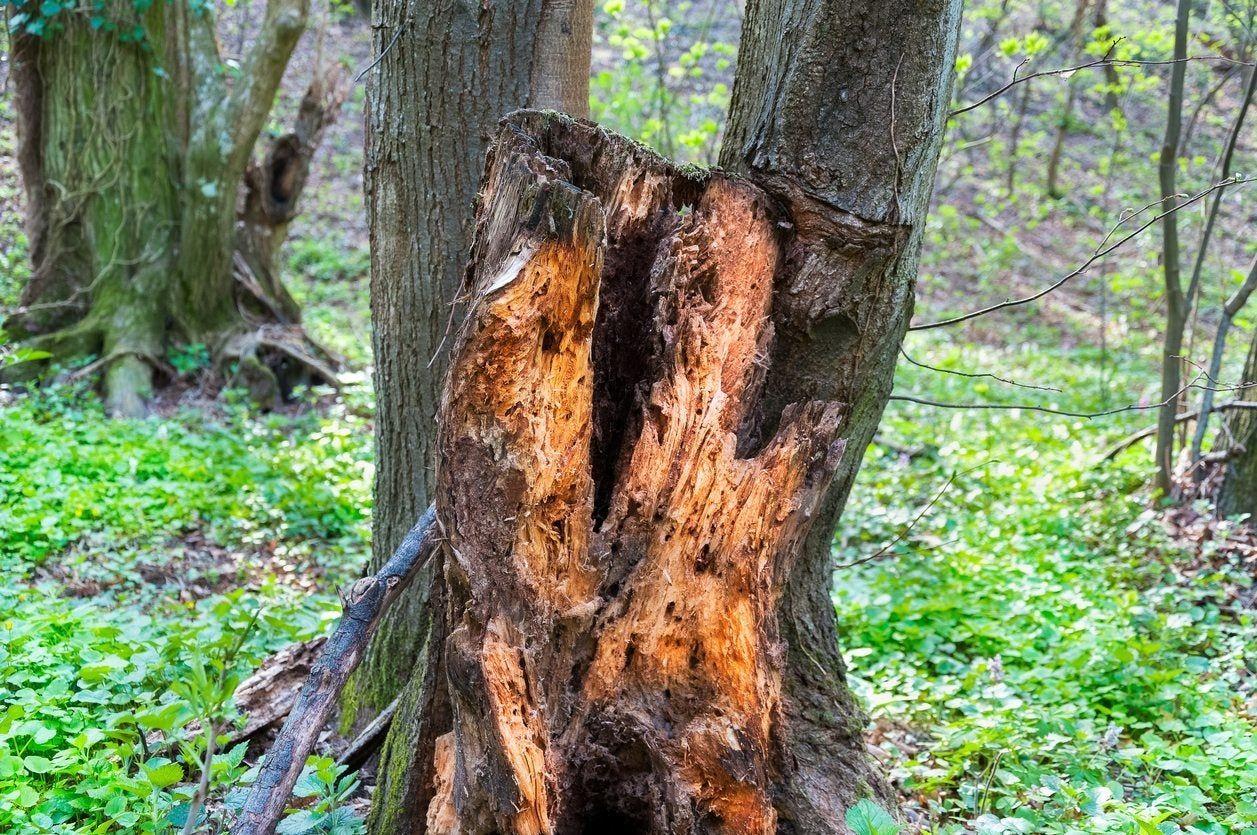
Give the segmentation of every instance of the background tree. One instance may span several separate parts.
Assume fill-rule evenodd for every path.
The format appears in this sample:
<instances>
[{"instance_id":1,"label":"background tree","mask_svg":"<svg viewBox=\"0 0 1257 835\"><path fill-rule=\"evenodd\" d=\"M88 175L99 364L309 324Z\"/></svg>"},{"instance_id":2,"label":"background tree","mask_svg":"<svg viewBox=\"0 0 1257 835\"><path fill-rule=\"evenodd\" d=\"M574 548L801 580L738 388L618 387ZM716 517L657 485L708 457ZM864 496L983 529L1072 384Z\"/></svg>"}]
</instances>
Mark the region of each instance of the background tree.
<instances>
[{"instance_id":1,"label":"background tree","mask_svg":"<svg viewBox=\"0 0 1257 835\"><path fill-rule=\"evenodd\" d=\"M110 412L130 416L142 414L169 348L178 343L205 343L219 361L236 363L238 377L264 403L299 381L329 376L328 358L300 335L298 308L281 286L273 268L275 242L294 213L312 150L343 97L334 75L317 79L304 103L297 130L271 147L263 164L250 169L251 156L291 54L306 24L309 0L270 0L251 49L236 70L225 64L216 39L214 8L206 3L137 1L111 4L26 3L10 7L9 22L20 143L19 159L26 192L33 271L17 312L6 321L6 330L59 361L98 355ZM243 188L247 210L238 226L236 209Z\"/></svg>"},{"instance_id":2,"label":"background tree","mask_svg":"<svg viewBox=\"0 0 1257 835\"><path fill-rule=\"evenodd\" d=\"M1180 407L1181 374L1183 341L1189 303L1185 289L1182 285L1177 214L1167 211L1162 222L1163 247L1162 252L1166 305L1166 322L1163 346L1161 392L1163 405L1159 408L1155 456L1157 471L1156 487L1167 496L1173 487L1175 417ZM1190 0L1178 0L1173 55L1177 62L1171 68L1165 136L1161 147L1158 169L1160 190L1165 210L1176 207L1177 170L1182 121L1187 44L1191 5Z\"/></svg>"},{"instance_id":3,"label":"background tree","mask_svg":"<svg viewBox=\"0 0 1257 835\"><path fill-rule=\"evenodd\" d=\"M1222 483L1217 501L1218 512L1223 515L1248 514L1252 516L1257 515L1257 422L1254 410L1242 409L1229 416L1223 431L1224 447L1228 454ZM1242 307L1257 286L1257 255L1249 266L1243 283L1228 303L1219 330L1216 353L1220 353L1225 340L1224 327L1228 327L1235 311ZM1244 367L1242 380L1249 382L1257 381L1257 335L1251 341ZM1199 420L1203 427L1210 401L1206 400ZM1254 401L1254 390L1250 388L1243 394L1243 400Z\"/></svg>"}]
</instances>

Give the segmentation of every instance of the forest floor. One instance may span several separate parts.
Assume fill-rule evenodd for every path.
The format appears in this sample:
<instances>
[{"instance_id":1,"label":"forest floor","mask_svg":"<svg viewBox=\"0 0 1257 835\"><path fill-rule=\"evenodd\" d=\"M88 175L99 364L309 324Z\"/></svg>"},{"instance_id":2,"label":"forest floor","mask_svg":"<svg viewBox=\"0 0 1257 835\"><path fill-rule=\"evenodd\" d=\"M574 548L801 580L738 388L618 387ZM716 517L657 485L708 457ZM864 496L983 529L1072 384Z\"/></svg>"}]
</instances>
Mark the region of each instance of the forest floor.
<instances>
[{"instance_id":1,"label":"forest floor","mask_svg":"<svg viewBox=\"0 0 1257 835\"><path fill-rule=\"evenodd\" d=\"M935 832L1257 833L1256 550L1248 527L1214 520L1206 500L1172 513L1152 504L1149 448L1140 444L1109 462L1098 461L1109 444L1153 419L1140 410L1089 420L1022 410L947 410L893 401L863 469L835 544L835 601L853 683L870 713L869 743L902 793L912 828ZM337 592L360 573L369 550L373 453L366 239L360 191L362 86L358 83L326 144L287 252L288 278L315 334L345 356L349 370L341 391L311 391L285 412L257 416L230 394L211 403L197 394L203 368L192 354L181 365L184 395L156 418L135 422L106 420L87 381L66 379L31 394L0 393L0 569L12 585L0 608L0 832L168 831L194 788L202 723L236 721L229 694L266 656L286 645L326 633L339 610ZM1148 300L1097 313L1095 284L947 337L910 337L906 349L917 362L969 373L993 373L1057 390L1015 388L992 378L961 377L901 362L895 391L952 403L1024 403L1070 411L1095 411L1156 400L1156 307ZM973 190L944 182L923 258L922 319L967 309L976 295L1037 286L1086 255L1091 226L1070 227L1050 208L1025 227L982 207ZM0 307L12 305L25 258L10 135L0 117ZM334 769L324 762L303 781L306 809L331 813L343 794ZM239 746L214 758L213 787L218 804L248 775ZM332 33L353 67L364 66L369 31L361 23ZM1128 275L1155 281L1155 257L1146 252L1124 263Z\"/></svg>"}]
</instances>

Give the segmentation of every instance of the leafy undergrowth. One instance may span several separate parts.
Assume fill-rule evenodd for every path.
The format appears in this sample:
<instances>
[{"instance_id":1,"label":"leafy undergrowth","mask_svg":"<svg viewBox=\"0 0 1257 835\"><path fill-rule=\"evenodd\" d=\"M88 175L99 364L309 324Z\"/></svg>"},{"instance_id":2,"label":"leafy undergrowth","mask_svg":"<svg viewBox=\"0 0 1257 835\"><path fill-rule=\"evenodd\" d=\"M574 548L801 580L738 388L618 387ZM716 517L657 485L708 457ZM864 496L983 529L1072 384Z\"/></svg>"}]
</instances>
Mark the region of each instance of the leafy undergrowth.
<instances>
[{"instance_id":1,"label":"leafy undergrowth","mask_svg":"<svg viewBox=\"0 0 1257 835\"><path fill-rule=\"evenodd\" d=\"M1149 506L1150 457L1143 446L1097 467L1106 440L1151 422L1151 413L1130 413L1091 421L1023 411L946 411L901 402L890 404L878 443L870 449L838 541L835 597L854 683L870 709L875 750L888 763L918 828L934 832L1257 833L1257 630L1249 594L1257 562L1211 545L1202 550L1167 536L1161 513ZM901 369L895 389L947 401L1036 403L1068 410L1097 410L1149 394L1118 385L1106 403L1101 397L1095 356L951 349L922 350L920 360L965 371L1014 368L1025 382L1054 382L1064 393L1026 390L909 367Z\"/></svg>"},{"instance_id":2,"label":"leafy undergrowth","mask_svg":"<svg viewBox=\"0 0 1257 835\"><path fill-rule=\"evenodd\" d=\"M222 747L236 718L230 697L238 682L278 647L324 633L340 608L333 591L362 567L369 538L371 434L363 392L352 392L319 410L258 417L229 406L140 421L108 421L90 392L56 386L3 404L0 414L0 563L11 587L0 606L0 833L178 832L201 770L209 727ZM214 755L210 794L220 800L230 787L247 780L241 745ZM356 831L356 821L345 821L339 832ZM313 768L306 783L320 782Z\"/></svg>"}]
</instances>

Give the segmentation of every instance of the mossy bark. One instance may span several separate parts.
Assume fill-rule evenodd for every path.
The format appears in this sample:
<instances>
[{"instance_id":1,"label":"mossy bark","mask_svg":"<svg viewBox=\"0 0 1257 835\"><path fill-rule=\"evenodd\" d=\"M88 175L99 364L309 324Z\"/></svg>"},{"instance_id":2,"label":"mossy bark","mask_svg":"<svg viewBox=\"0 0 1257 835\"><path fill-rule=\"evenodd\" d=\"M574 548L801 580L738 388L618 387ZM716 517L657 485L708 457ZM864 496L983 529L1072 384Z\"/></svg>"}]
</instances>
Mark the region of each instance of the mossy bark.
<instances>
[{"instance_id":1,"label":"mossy bark","mask_svg":"<svg viewBox=\"0 0 1257 835\"><path fill-rule=\"evenodd\" d=\"M128 5L107 10L120 31L143 31L143 38L123 40L114 30L92 28L86 14L60 14L58 29L40 38L14 31L11 37L22 172L26 189L34 270L6 330L63 362L94 355L103 377L107 409L118 416L143 415L169 348L180 343L205 343L223 363L254 358L240 352L241 336L275 317L249 315L233 262L237 244L236 205L246 167L288 59L304 26L307 0L271 0L252 60L247 61L240 78L228 81L217 53L212 17L181 2L153 4L139 17ZM291 304L289 297L261 300L262 311Z\"/></svg>"}]
</instances>

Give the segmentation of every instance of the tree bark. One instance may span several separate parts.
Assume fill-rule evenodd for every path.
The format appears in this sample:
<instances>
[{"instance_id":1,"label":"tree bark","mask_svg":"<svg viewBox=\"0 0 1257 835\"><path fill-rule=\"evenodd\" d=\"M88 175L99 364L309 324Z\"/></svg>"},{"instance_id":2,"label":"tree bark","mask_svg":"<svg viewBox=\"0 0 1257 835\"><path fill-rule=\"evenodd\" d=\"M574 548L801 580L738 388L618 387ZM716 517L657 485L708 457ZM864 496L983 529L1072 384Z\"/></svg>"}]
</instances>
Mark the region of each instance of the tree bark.
<instances>
[{"instance_id":1,"label":"tree bark","mask_svg":"<svg viewBox=\"0 0 1257 835\"><path fill-rule=\"evenodd\" d=\"M770 433L788 404L820 399L849 404L838 434L848 445L779 602L780 622L789 653L785 671L782 745L790 752L774 788L782 833L843 832L841 813L858 792L885 788L863 755L862 718L847 689L830 596L832 538L860 463L889 396L897 353L911 316L919 251L949 102L959 27L960 3L951 1L830 4L800 0L762 0L748 4L722 166L747 175L789 209L796 234L788 249L772 312L777 336L770 351L760 436Z\"/></svg>"},{"instance_id":2,"label":"tree bark","mask_svg":"<svg viewBox=\"0 0 1257 835\"><path fill-rule=\"evenodd\" d=\"M782 767L774 749L782 716L783 661L776 604L846 443L837 437L846 405L816 400L787 408L772 436L759 444L756 418L774 326L770 316L782 253L778 214L763 191L720 174L694 178L622 138L556 116L524 113L504 127L490 155L469 281L470 311L457 345L440 415L437 513L449 540L446 664L454 723L433 754L439 792L428 809L430 832L581 832L594 825L622 832L776 832L772 787ZM609 388L609 376L630 382Z\"/></svg>"},{"instance_id":3,"label":"tree bark","mask_svg":"<svg viewBox=\"0 0 1257 835\"><path fill-rule=\"evenodd\" d=\"M790 676L790 638L799 638L797 611L786 605L808 537L847 447L851 402L834 398L793 400L766 424L777 391L773 358L793 322L774 314L800 263L832 269L800 234L799 220L750 183L719 174L689 175L630 142L555 115L525 112L507 122L490 154L466 292L471 306L456 348L440 414L437 516L448 538L445 666L454 726L430 748L435 792L427 812L428 832L580 832L593 825L619 832L772 832L805 827L841 832L843 811L859 797L886 792L863 752L862 717L835 671L820 692L815 674ZM799 768L808 744L824 747L828 760ZM826 701L827 717L812 715L798 697ZM797 646L837 656L830 609L828 647Z\"/></svg>"},{"instance_id":4,"label":"tree bark","mask_svg":"<svg viewBox=\"0 0 1257 835\"><path fill-rule=\"evenodd\" d=\"M493 0L479 4L422 3L417 0L376 0L373 10L376 62L368 77L365 183L372 255L371 286L376 398L376 470L371 575L382 566L434 495L435 415L455 320L455 295L463 274L473 226L473 206L489 135L498 119L516 108L530 106L586 112L588 97L592 0ZM433 561L387 615L342 700L342 729L361 728L396 700L397 706L379 763L380 781L371 812L371 830L396 835L421 830L432 783L430 752L438 733L450 728L442 662L444 593L439 559Z\"/></svg>"},{"instance_id":5,"label":"tree bark","mask_svg":"<svg viewBox=\"0 0 1257 835\"><path fill-rule=\"evenodd\" d=\"M1174 48L1175 63L1171 69L1166 128L1159 160L1159 182L1165 215L1162 224L1162 256L1167 312L1162 354L1161 392L1163 404L1158 411L1158 430L1155 443L1156 486L1160 493L1169 496L1173 489L1175 416L1181 407L1182 347L1188 311L1188 303L1181 279L1181 259L1178 235L1177 213L1170 211L1176 206L1177 158L1181 131L1186 52L1191 5L1190 0L1178 0Z\"/></svg>"},{"instance_id":6,"label":"tree bark","mask_svg":"<svg viewBox=\"0 0 1257 835\"><path fill-rule=\"evenodd\" d=\"M371 291L374 332L377 460L371 574L384 563L433 496L434 417L447 362L456 291L465 266L473 218L472 209L489 134L499 118L518 107L530 106L586 113L593 9L590 0L496 0L478 5L421 3L416 0L376 0L373 19L378 62L369 72L365 184L372 250ZM424 602L438 578L429 571L388 614L344 700L343 727L362 726L397 698L425 644L431 621Z\"/></svg>"},{"instance_id":7,"label":"tree bark","mask_svg":"<svg viewBox=\"0 0 1257 835\"><path fill-rule=\"evenodd\" d=\"M238 363L242 372L254 366L269 390L277 392L283 383L259 356L278 369L285 361L327 378L329 362L294 328L300 315L269 264L283 228L272 225L266 253L250 247L260 241L248 233L259 217L245 217L238 238L236 205L250 157L295 44L305 25L308 0L270 0L255 46L234 83L225 84L211 13L191 11L185 4L153 4L141 14L127 6L102 7L95 12L108 25L96 27L78 10L58 15L59 30L37 37L16 29L11 34L18 101L21 169L28 194L34 268L16 313L6 321L6 329L61 360L98 355L109 412L128 417L145 413L155 371L164 369L167 350L177 343L205 342L221 364ZM327 100L324 116L334 116L340 100ZM308 153L302 154L292 171L308 166Z\"/></svg>"}]
</instances>

